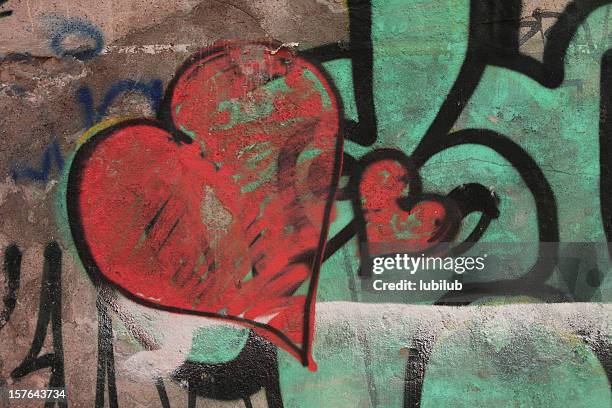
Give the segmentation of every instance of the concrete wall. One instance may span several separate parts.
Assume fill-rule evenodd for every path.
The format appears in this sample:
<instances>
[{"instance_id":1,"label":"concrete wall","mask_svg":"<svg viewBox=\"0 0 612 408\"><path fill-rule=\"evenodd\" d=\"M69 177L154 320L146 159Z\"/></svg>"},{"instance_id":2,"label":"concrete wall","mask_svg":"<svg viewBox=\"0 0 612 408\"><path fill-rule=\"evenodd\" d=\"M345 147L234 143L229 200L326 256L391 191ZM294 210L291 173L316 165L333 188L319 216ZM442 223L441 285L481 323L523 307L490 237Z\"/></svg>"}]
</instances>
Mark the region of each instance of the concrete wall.
<instances>
[{"instance_id":1,"label":"concrete wall","mask_svg":"<svg viewBox=\"0 0 612 408\"><path fill-rule=\"evenodd\" d=\"M603 0L550 1L468 0L311 0L43 1L0 0L0 237L5 267L0 275L0 406L43 406L44 402L10 400L8 390L65 387L69 398L58 406L93 407L610 407L612 371L612 282L609 243L612 239L612 118L612 4ZM417 277L461 282L462 290L373 292L367 258L391 251L450 256L445 243L477 242L474 247L454 250L462 256L488 254L484 271L422 273ZM389 280L411 277L395 270Z\"/></svg>"}]
</instances>

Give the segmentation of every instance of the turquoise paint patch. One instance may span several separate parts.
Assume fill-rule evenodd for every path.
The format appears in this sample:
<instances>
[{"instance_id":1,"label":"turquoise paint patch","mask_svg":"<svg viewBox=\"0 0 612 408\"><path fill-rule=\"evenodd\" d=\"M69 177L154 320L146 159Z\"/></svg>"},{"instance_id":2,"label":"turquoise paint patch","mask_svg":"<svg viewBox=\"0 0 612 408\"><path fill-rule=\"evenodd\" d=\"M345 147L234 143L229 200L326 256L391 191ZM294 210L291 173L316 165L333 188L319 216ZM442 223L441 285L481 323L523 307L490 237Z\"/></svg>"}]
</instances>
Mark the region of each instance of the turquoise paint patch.
<instances>
[{"instance_id":1,"label":"turquoise paint patch","mask_svg":"<svg viewBox=\"0 0 612 408\"><path fill-rule=\"evenodd\" d=\"M293 91L287 85L284 77L281 77L269 82L262 87L258 88L259 91L263 90L266 95L259 95L256 97L254 92L248 93L244 99L234 99L222 101L218 104L217 111L221 112L226 111L230 114L229 123L212 126L210 130L227 130L239 125L246 124L268 116L272 114L274 107L273 103L276 93L287 93Z\"/></svg>"},{"instance_id":2,"label":"turquoise paint patch","mask_svg":"<svg viewBox=\"0 0 612 408\"><path fill-rule=\"evenodd\" d=\"M298 165L315 158L321 154L322 152L320 149L316 148L310 148L303 150L298 157L297 162Z\"/></svg>"},{"instance_id":3,"label":"turquoise paint patch","mask_svg":"<svg viewBox=\"0 0 612 408\"><path fill-rule=\"evenodd\" d=\"M391 221L391 225L395 236L397 239L402 240L413 238L418 238L412 232L413 228L420 226L422 223L416 219L417 212L409 214L408 218L404 221L399 220L397 214L393 214Z\"/></svg>"},{"instance_id":4,"label":"turquoise paint patch","mask_svg":"<svg viewBox=\"0 0 612 408\"><path fill-rule=\"evenodd\" d=\"M350 326L344 324L336 327L318 327L315 333L313 349L313 355L318 367L316 372L311 372L303 367L296 359L283 350L278 352L278 363L280 374L280 384L284 403L286 407L313 408L329 407L340 408L371 407L366 403L368 396L366 374L363 368L363 351L355 342L357 335Z\"/></svg>"},{"instance_id":5,"label":"turquoise paint patch","mask_svg":"<svg viewBox=\"0 0 612 408\"><path fill-rule=\"evenodd\" d=\"M271 146L271 142L267 141L263 141L261 142L256 142L246 146L243 148L239 150L236 157L239 158L246 153L257 149L267 148Z\"/></svg>"},{"instance_id":6,"label":"turquoise paint patch","mask_svg":"<svg viewBox=\"0 0 612 408\"><path fill-rule=\"evenodd\" d=\"M252 270L241 280L241 284L243 284L247 282L253 278L254 276Z\"/></svg>"},{"instance_id":7,"label":"turquoise paint patch","mask_svg":"<svg viewBox=\"0 0 612 408\"><path fill-rule=\"evenodd\" d=\"M260 187L271 180L276 172L277 164L276 162L272 162L260 175L260 178L256 179L256 180L244 185L240 188L241 193L248 193L253 191Z\"/></svg>"},{"instance_id":8,"label":"turquoise paint patch","mask_svg":"<svg viewBox=\"0 0 612 408\"><path fill-rule=\"evenodd\" d=\"M374 50L374 94L378 123L378 143L383 146L397 148L409 154L426 132L451 88L463 62L467 43L469 12L469 3L465 1L449 0L430 1L426 0L374 0L372 8L372 38Z\"/></svg>"},{"instance_id":9,"label":"turquoise paint patch","mask_svg":"<svg viewBox=\"0 0 612 408\"><path fill-rule=\"evenodd\" d=\"M219 364L228 362L236 358L247 342L250 330L246 328L239 328L234 326L218 324L218 325L203 327L196 330L193 335L193 340L192 347L187 358L191 361L212 364Z\"/></svg>"},{"instance_id":10,"label":"turquoise paint patch","mask_svg":"<svg viewBox=\"0 0 612 408\"><path fill-rule=\"evenodd\" d=\"M195 132L188 129L182 124L179 126L181 131L186 134L195 141L197 139L197 135Z\"/></svg>"},{"instance_id":11,"label":"turquoise paint patch","mask_svg":"<svg viewBox=\"0 0 612 408\"><path fill-rule=\"evenodd\" d=\"M340 99L342 103L345 117L353 120L357 122L358 118L353 86L352 75L352 62L348 59L337 59L339 60L328 61L323 63L323 66L329 74L339 94Z\"/></svg>"},{"instance_id":12,"label":"turquoise paint patch","mask_svg":"<svg viewBox=\"0 0 612 408\"><path fill-rule=\"evenodd\" d=\"M327 91L323 85L320 81L309 69L304 72L304 77L310 80L313 84L315 88L318 92L321 95L324 109L331 109L332 103L329 95Z\"/></svg>"},{"instance_id":13,"label":"turquoise paint patch","mask_svg":"<svg viewBox=\"0 0 612 408\"><path fill-rule=\"evenodd\" d=\"M487 408L494 406L502 408L531 407L563 408L567 407L588 408L607 408L611 406L610 388L605 372L598 359L584 342L574 334L557 332L547 328L531 324L527 330L508 320L491 320L485 323L479 320L455 331L447 332L435 344L426 369L421 402L422 408L436 408L447 405L449 401L453 401L452 407Z\"/></svg>"},{"instance_id":14,"label":"turquoise paint patch","mask_svg":"<svg viewBox=\"0 0 612 408\"><path fill-rule=\"evenodd\" d=\"M250 168L254 168L258 165L257 164L270 155L274 152L274 148L268 148L270 149L260 150L258 151L246 159L245 164Z\"/></svg>"},{"instance_id":15,"label":"turquoise paint patch","mask_svg":"<svg viewBox=\"0 0 612 408\"><path fill-rule=\"evenodd\" d=\"M70 169L76 153L72 153L67 157L65 159L65 164L58 178L57 188L54 195L54 209L56 224L59 231L60 239L64 244L64 248L67 248L72 257L79 266L82 271L85 272L85 268L83 266L73 241L68 218L67 201L68 178Z\"/></svg>"}]
</instances>

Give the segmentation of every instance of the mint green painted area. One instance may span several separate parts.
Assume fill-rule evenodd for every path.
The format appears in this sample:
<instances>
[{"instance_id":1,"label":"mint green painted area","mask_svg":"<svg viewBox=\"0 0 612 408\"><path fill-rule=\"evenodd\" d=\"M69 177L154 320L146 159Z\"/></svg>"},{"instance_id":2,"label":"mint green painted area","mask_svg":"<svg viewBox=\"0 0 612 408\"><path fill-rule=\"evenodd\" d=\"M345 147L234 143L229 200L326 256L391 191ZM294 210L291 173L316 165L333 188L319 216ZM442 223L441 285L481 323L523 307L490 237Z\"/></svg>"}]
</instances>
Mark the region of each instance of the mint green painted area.
<instances>
[{"instance_id":1,"label":"mint green painted area","mask_svg":"<svg viewBox=\"0 0 612 408\"><path fill-rule=\"evenodd\" d=\"M326 62L322 65L328 72L334 83L338 92L344 113L345 118L357 121L358 119L352 79L352 64L350 60L346 59L340 59L333 61ZM350 154L355 158L359 158L373 149L368 147L364 147L345 139L344 144L344 151Z\"/></svg>"},{"instance_id":2,"label":"mint green painted area","mask_svg":"<svg viewBox=\"0 0 612 408\"><path fill-rule=\"evenodd\" d=\"M252 271L252 269L241 281L242 284L246 283L254 277Z\"/></svg>"},{"instance_id":3,"label":"mint green painted area","mask_svg":"<svg viewBox=\"0 0 612 408\"><path fill-rule=\"evenodd\" d=\"M246 343L249 335L249 329L228 325L229 324L216 323L215 325L203 327L196 330L193 335L193 340L192 347L188 355L188 360L203 363L218 364L228 362L236 358Z\"/></svg>"},{"instance_id":4,"label":"mint green painted area","mask_svg":"<svg viewBox=\"0 0 612 408\"><path fill-rule=\"evenodd\" d=\"M77 263L84 274L86 273L72 239L72 235L68 219L68 214L66 196L67 192L69 171L75 156L75 151L65 158L65 164L58 178L58 181L54 197L54 207L56 225L59 232L59 237L62 243L62 248L68 251L74 261Z\"/></svg>"},{"instance_id":5,"label":"mint green painted area","mask_svg":"<svg viewBox=\"0 0 612 408\"><path fill-rule=\"evenodd\" d=\"M517 333L521 330L491 320L487 322L473 322L458 330L446 332L435 345L427 367L421 402L422 408L437 408L443 406L451 406L459 408L488 408L493 406L502 408L529 407L563 408L567 407L606 408L611 406L610 388L603 368L595 355L581 339L568 332L560 332L530 323L527 334Z\"/></svg>"},{"instance_id":6,"label":"mint green painted area","mask_svg":"<svg viewBox=\"0 0 612 408\"><path fill-rule=\"evenodd\" d=\"M248 157L245 162L246 166L250 168L255 168L259 162L269 156L274 152L274 148L267 148L269 149L261 150L257 151L256 153Z\"/></svg>"},{"instance_id":7,"label":"mint green painted area","mask_svg":"<svg viewBox=\"0 0 612 408\"><path fill-rule=\"evenodd\" d=\"M358 305L329 303L321 305L317 320L313 353L319 369L313 374L283 350L278 353L281 389L286 407L314 408L319 407L363 407L392 408L403 407L407 359L415 345L414 339L419 338L432 349L425 373L421 406L429 408L450 407L499 408L530 407L579 407L608 408L612 402L607 378L603 367L589 347L569 329L566 319L572 316L577 319L585 318L578 310L574 311L555 305L534 305L452 308L439 308L393 305ZM428 344L428 332L437 333L437 341ZM522 315L530 316L527 321Z\"/></svg>"},{"instance_id":8,"label":"mint green painted area","mask_svg":"<svg viewBox=\"0 0 612 408\"><path fill-rule=\"evenodd\" d=\"M331 105L332 106L330 97L327 91L323 85L317 77L309 70L305 70L303 76L312 82L315 88L322 97L323 107L325 109L331 109Z\"/></svg>"},{"instance_id":9,"label":"mint green painted area","mask_svg":"<svg viewBox=\"0 0 612 408\"><path fill-rule=\"evenodd\" d=\"M560 224L560 242L605 242L599 205L599 103L600 63L603 52L612 46L612 36L604 36L606 8L602 7L589 15L588 24L597 48L596 52L585 52L584 44L588 42L585 29L579 29L568 50L566 57L566 80L559 88L551 90L540 86L532 80L515 72L504 69L489 67L458 123L459 128L486 128L502 133L523 147L542 169L555 194ZM512 234L512 241L537 240L535 220L521 225L513 221L535 212L535 205L526 201L529 195L522 183L512 185L509 176L500 175L495 186L506 185L507 190L501 191L502 203L502 220L489 232L483 238L498 241ZM593 300L611 301L612 297L612 277L607 273L600 288L602 296ZM580 87L567 82L581 80ZM607 263L602 270L610 270L611 266ZM529 225L534 231L524 231ZM503 213L512 214L511 219Z\"/></svg>"},{"instance_id":10,"label":"mint green painted area","mask_svg":"<svg viewBox=\"0 0 612 408\"><path fill-rule=\"evenodd\" d=\"M595 92L589 97L577 93L575 89L565 87L555 90L541 89L542 98L531 96L535 91L525 92L534 85L519 76L506 70L490 69L485 74L482 84L477 90L470 104L468 113L461 118L462 126L488 128L503 133L526 149L542 169L555 192L561 225L561 240L584 242L605 240L599 213L599 152L598 139L599 95ZM599 71L585 68L578 77L592 84L599 83ZM503 95L496 94L499 88L512 88L514 92L506 101ZM510 106L499 120L495 118L497 107L506 105ZM572 78L578 75L569 64L567 77ZM556 99L557 109L548 108L552 98ZM503 115L510 115L510 119L506 119Z\"/></svg>"},{"instance_id":11,"label":"mint green painted area","mask_svg":"<svg viewBox=\"0 0 612 408\"><path fill-rule=\"evenodd\" d=\"M247 94L248 103L241 99L234 99L221 101L216 110L220 112L227 111L230 113L229 123L211 127L211 130L225 130L230 129L238 125L249 123L268 116L273 112L274 107L273 103L275 94L280 93L288 93L293 91L286 83L283 76L266 84L258 89L259 91L264 90L265 96L258 96L259 100L255 101L255 96Z\"/></svg>"},{"instance_id":12,"label":"mint green painted area","mask_svg":"<svg viewBox=\"0 0 612 408\"><path fill-rule=\"evenodd\" d=\"M310 285L310 279L307 279L295 290L294 295L297 296L306 296L308 292Z\"/></svg>"},{"instance_id":13,"label":"mint green painted area","mask_svg":"<svg viewBox=\"0 0 612 408\"><path fill-rule=\"evenodd\" d=\"M256 142L246 146L240 150L239 151L236 157L238 158L242 157L245 153L248 153L254 150L257 151L262 149L266 149L270 147L271 147L271 142L267 141L259 141L261 142Z\"/></svg>"},{"instance_id":14,"label":"mint green painted area","mask_svg":"<svg viewBox=\"0 0 612 408\"><path fill-rule=\"evenodd\" d=\"M357 251L356 237L351 240L351 241L338 251L322 264L317 292L317 300L356 300L355 296L359 295L354 289L350 291L350 286L355 287L354 281L357 279L357 273L359 262L359 257ZM335 207L335 219L333 219L328 232L328 240L332 238L352 220L353 216L352 204L348 201L336 201L334 205Z\"/></svg>"},{"instance_id":15,"label":"mint green painted area","mask_svg":"<svg viewBox=\"0 0 612 408\"><path fill-rule=\"evenodd\" d=\"M188 129L182 124L180 126L180 130L194 140L197 139L197 135L195 132Z\"/></svg>"},{"instance_id":16,"label":"mint green painted area","mask_svg":"<svg viewBox=\"0 0 612 408\"><path fill-rule=\"evenodd\" d=\"M417 0L413 1L397 0L374 0L373 5L372 37L374 49L374 95L379 126L378 131L379 144L388 147L395 147L409 154L425 133L450 89L461 66L467 45L468 15L468 2L453 0Z\"/></svg>"},{"instance_id":17,"label":"mint green painted area","mask_svg":"<svg viewBox=\"0 0 612 408\"><path fill-rule=\"evenodd\" d=\"M322 152L320 149L316 148L308 148L304 150L303 150L298 157L297 162L298 166L299 165L307 161L314 159L319 156Z\"/></svg>"},{"instance_id":18,"label":"mint green painted area","mask_svg":"<svg viewBox=\"0 0 612 408\"><path fill-rule=\"evenodd\" d=\"M240 187L241 193L248 193L253 191L262 186L263 184L271 181L275 174L277 166L277 163L274 161L269 164L269 166L263 171L262 171L259 178Z\"/></svg>"},{"instance_id":19,"label":"mint green painted area","mask_svg":"<svg viewBox=\"0 0 612 408\"><path fill-rule=\"evenodd\" d=\"M353 212L352 203L347 200L344 201L338 201L334 202L335 218L330 221L332 221L330 226L328 235L328 239L330 239L334 236L352 220L353 216Z\"/></svg>"},{"instance_id":20,"label":"mint green painted area","mask_svg":"<svg viewBox=\"0 0 612 408\"><path fill-rule=\"evenodd\" d=\"M273 110L273 103L266 97L262 102L249 104L245 107L241 100L230 100L219 102L218 111L230 111L230 119L228 124L213 126L211 130L225 130L230 129L237 125L251 122L270 115Z\"/></svg>"},{"instance_id":21,"label":"mint green painted area","mask_svg":"<svg viewBox=\"0 0 612 408\"><path fill-rule=\"evenodd\" d=\"M465 275L466 282L487 281L519 277L533 265L537 258L537 242L539 241L534 198L514 168L490 148L472 145L464 145L445 150L428 161L421 170L424 190L448 193L457 186L466 183L479 183L487 187L493 187L495 192L501 199L499 204L500 216L496 221L492 222L480 242L487 243L515 243L517 246L503 245L503 253L493 253L489 255L503 256L506 264L502 266L490 261L483 271L473 271ZM475 219L464 224L465 234L473 229ZM525 250L525 245L517 244L534 243Z\"/></svg>"},{"instance_id":22,"label":"mint green painted area","mask_svg":"<svg viewBox=\"0 0 612 408\"><path fill-rule=\"evenodd\" d=\"M297 360L284 351L278 352L278 363L280 374L280 382L284 407L316 408L325 407L343 408L370 407L364 403L369 400L367 388L367 384L363 350L357 346L357 331L347 323L334 326L318 327L315 336L313 354L318 367L316 372L312 372L303 367Z\"/></svg>"},{"instance_id":23,"label":"mint green painted area","mask_svg":"<svg viewBox=\"0 0 612 408\"><path fill-rule=\"evenodd\" d=\"M340 101L343 105L344 114L347 119L358 120L356 104L353 90L352 71L352 62L348 59L339 59L325 62L322 65L330 75L335 85L340 97Z\"/></svg>"},{"instance_id":24,"label":"mint green painted area","mask_svg":"<svg viewBox=\"0 0 612 408\"><path fill-rule=\"evenodd\" d=\"M206 146L205 141L201 138L199 138L196 132L186 128L183 124L180 124L179 127L181 131L192 139L192 140L197 141L200 146L200 149L202 157L206 157ZM180 105L178 105L176 109L177 109L177 114L180 109Z\"/></svg>"},{"instance_id":25,"label":"mint green painted area","mask_svg":"<svg viewBox=\"0 0 612 408\"><path fill-rule=\"evenodd\" d=\"M452 129L485 128L504 134L524 148L543 170L555 194L562 242L605 242L599 207L599 148L598 143L600 62L602 53L612 46L612 36L605 37L606 8L602 7L589 16L588 21L591 36L597 48L595 52L589 51L586 30L579 29L568 50L565 64L567 81L582 80L580 88L567 82L557 89L548 89L524 75L502 68L488 67L476 91ZM378 142L372 147L366 148L347 142L344 150L357 159L375 148L397 148L409 155L425 133L452 85L463 62L467 43L468 1L417 1L392 0L373 2L374 94L378 120ZM500 198L500 218L491 223L480 242L522 243L539 241L534 198L512 165L488 147L471 145L448 149L431 158L421 170L424 191L446 194L459 185L472 182L492 188ZM515 258L511 267L487 269L487 273L470 273L466 281L486 281L520 277L535 263L537 247L531 246L528 251L499 254ZM348 118L356 119L350 60L324 63L339 92ZM600 295L594 295L593 300L612 300L612 276L606 272ZM338 279L345 279L346 270L339 267L332 257L323 268L323 273L331 273ZM472 216L464 223L460 236L465 238L478 221ZM550 283L566 292L565 282L558 276L553 276ZM335 220L331 231L337 231L342 222ZM407 297L402 302L419 303L417 299ZM612 266L606 263L601 270L610 270Z\"/></svg>"},{"instance_id":26,"label":"mint green painted area","mask_svg":"<svg viewBox=\"0 0 612 408\"><path fill-rule=\"evenodd\" d=\"M398 240L402 240L406 239L417 238L413 233L413 229L421 225L423 223L416 219L417 213L416 211L408 216L406 220L400 220L397 214L393 214L391 221L391 225L395 235Z\"/></svg>"},{"instance_id":27,"label":"mint green painted area","mask_svg":"<svg viewBox=\"0 0 612 408\"><path fill-rule=\"evenodd\" d=\"M378 140L373 147L363 147L345 140L345 151L357 159L377 148L397 148L409 154L426 131L451 87L462 64L467 43L468 11L469 2L456 0L436 1L374 0L373 4L374 84L374 95L378 121ZM365 292L361 288L361 282L357 277L359 262L357 240L353 239L323 264L321 272L317 300L362 300L371 302L432 303L436 300L433 295L424 298L404 293L386 297ZM345 116L350 119L357 120L350 60L337 60L323 64L334 82L340 96ZM336 202L337 215L331 226L329 237L333 236L352 219L352 210L349 202Z\"/></svg>"},{"instance_id":28,"label":"mint green painted area","mask_svg":"<svg viewBox=\"0 0 612 408\"><path fill-rule=\"evenodd\" d=\"M349 243L336 252L322 265L319 278L319 282L317 290L317 299L329 299L349 301L357 301L360 297L360 291L356 291L356 285L359 284L357 276L359 262L355 262L358 258L356 238L353 238Z\"/></svg>"}]
</instances>

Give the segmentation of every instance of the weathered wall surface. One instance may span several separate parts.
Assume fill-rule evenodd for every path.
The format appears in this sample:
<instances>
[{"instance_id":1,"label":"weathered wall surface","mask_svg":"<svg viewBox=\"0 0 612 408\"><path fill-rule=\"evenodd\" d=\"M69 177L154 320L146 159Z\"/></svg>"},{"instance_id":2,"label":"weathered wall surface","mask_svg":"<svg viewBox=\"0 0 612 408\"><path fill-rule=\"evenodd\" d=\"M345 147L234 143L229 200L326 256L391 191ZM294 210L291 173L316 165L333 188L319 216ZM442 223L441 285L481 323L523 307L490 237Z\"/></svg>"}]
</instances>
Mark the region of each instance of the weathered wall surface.
<instances>
[{"instance_id":1,"label":"weathered wall surface","mask_svg":"<svg viewBox=\"0 0 612 408\"><path fill-rule=\"evenodd\" d=\"M43 406L44 402L9 400L7 390L66 387L68 398L58 406L93 407L517 407L610 407L612 372L612 277L608 242L612 241L612 118L612 5L603 0L550 1L418 0L105 1L52 2L0 0L0 241L4 262L0 280L0 381L2 406ZM462 291L374 292L366 264L368 257L392 249L446 255L444 243L477 242L474 248L459 246L461 254L488 253L487 269L461 274ZM453 272L436 272L430 278L454 280Z\"/></svg>"}]
</instances>

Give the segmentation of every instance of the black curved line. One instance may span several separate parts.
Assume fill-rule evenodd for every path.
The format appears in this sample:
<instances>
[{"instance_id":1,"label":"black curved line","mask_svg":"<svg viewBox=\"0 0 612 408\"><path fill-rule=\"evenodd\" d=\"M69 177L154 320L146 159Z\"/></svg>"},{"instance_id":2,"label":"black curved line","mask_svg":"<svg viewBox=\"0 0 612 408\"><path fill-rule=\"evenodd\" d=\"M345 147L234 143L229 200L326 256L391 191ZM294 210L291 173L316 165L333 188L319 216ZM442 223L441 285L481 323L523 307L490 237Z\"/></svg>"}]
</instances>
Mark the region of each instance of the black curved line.
<instances>
[{"instance_id":1,"label":"black curved line","mask_svg":"<svg viewBox=\"0 0 612 408\"><path fill-rule=\"evenodd\" d=\"M482 214L477 224L465 240L457 245L453 247L449 253L449 256L458 256L466 252L474 246L482 237L486 231L490 224L493 218L487 214Z\"/></svg>"},{"instance_id":2,"label":"black curved line","mask_svg":"<svg viewBox=\"0 0 612 408\"><path fill-rule=\"evenodd\" d=\"M493 219L497 219L500 215L498 207L499 201L499 197L494 193L480 184L476 183L471 183L457 187L448 194L448 198L455 202L459 209L460 213L460 218L463 219L473 212L480 212L481 214L477 224L464 241L454 246L449 253L449 256L458 256L467 251L482 237Z\"/></svg>"},{"instance_id":3,"label":"black curved line","mask_svg":"<svg viewBox=\"0 0 612 408\"><path fill-rule=\"evenodd\" d=\"M439 111L427 132L415 150L415 155L420 155L423 145L445 138L473 94L481 79L487 65L497 66L513 70L532 78L547 88L557 88L562 84L564 77L564 60L571 40L580 26L593 11L601 6L611 3L610 0L595 0L575 1L568 4L563 12L559 14L557 22L548 30L548 38L544 50L543 63L519 52L519 36L521 5L521 0L512 0L505 2L485 2L473 0L470 7L470 25L466 55L460 71L452 87Z\"/></svg>"},{"instance_id":4,"label":"black curved line","mask_svg":"<svg viewBox=\"0 0 612 408\"><path fill-rule=\"evenodd\" d=\"M282 408L283 404L280 389L278 368L277 349L274 345L260 336L250 332L245 344L236 357L230 361L223 363L210 363L191 361L186 361L170 375L173 380L188 383L190 392L199 397L228 401L249 398L263 388L265 389L268 406L272 408Z\"/></svg>"},{"instance_id":5,"label":"black curved line","mask_svg":"<svg viewBox=\"0 0 612 408\"><path fill-rule=\"evenodd\" d=\"M424 145L421 157L414 157L415 164L420 167L426 161L435 154L449 148L467 144L475 144L490 148L510 163L516 170L532 194L535 200L539 239L540 243L550 243L548 247L550 252L546 251L544 246L540 246L538 261L534 265L527 274L523 275L520 279L524 284L543 282L551 276L558 255L559 237L559 227L556 200L553 191L544 174L537 164L524 149L507 137L491 130L481 129L466 129L450 134L446 142L433 145Z\"/></svg>"},{"instance_id":6,"label":"black curved line","mask_svg":"<svg viewBox=\"0 0 612 408\"><path fill-rule=\"evenodd\" d=\"M612 110L612 50L608 50L603 56L601 66L600 91L600 114L599 131L600 157L600 177L599 190L601 214L604 231L608 242L612 242ZM612 257L612 246L608 246L609 256Z\"/></svg>"},{"instance_id":7,"label":"black curved line","mask_svg":"<svg viewBox=\"0 0 612 408\"><path fill-rule=\"evenodd\" d=\"M579 330L575 332L581 339L594 353L598 359L604 370L611 388L612 388L612 343L607 338L607 336L603 335L599 330L593 334L583 330Z\"/></svg>"},{"instance_id":8,"label":"black curved line","mask_svg":"<svg viewBox=\"0 0 612 408\"><path fill-rule=\"evenodd\" d=\"M352 80L358 118L357 122L345 118L346 139L364 146L372 146L377 139L377 119L374 99L373 70L374 59L372 37L372 11L371 0L348 0L349 26L349 44L343 44L331 43L300 52L300 55L323 62L346 58L351 59Z\"/></svg>"}]
</instances>

